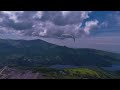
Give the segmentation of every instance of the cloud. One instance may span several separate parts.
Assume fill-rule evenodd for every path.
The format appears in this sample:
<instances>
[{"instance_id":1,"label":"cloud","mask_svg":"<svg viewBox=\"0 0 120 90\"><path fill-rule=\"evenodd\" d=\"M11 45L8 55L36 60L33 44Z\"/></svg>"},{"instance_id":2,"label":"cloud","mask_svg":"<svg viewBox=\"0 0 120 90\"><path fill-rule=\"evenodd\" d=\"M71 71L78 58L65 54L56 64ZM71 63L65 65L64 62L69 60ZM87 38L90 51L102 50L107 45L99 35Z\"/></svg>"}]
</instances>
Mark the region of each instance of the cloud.
<instances>
[{"instance_id":1,"label":"cloud","mask_svg":"<svg viewBox=\"0 0 120 90\"><path fill-rule=\"evenodd\" d=\"M76 28L79 26L77 25L70 25L60 26L56 25L53 23L49 21L45 22L40 22L33 25L33 29L29 30L25 30L23 33L23 34L31 36L35 36L50 37L56 37L56 38L61 36L63 34L70 34L74 35L78 32L80 28Z\"/></svg>"},{"instance_id":2,"label":"cloud","mask_svg":"<svg viewBox=\"0 0 120 90\"><path fill-rule=\"evenodd\" d=\"M71 11L61 11L63 16L66 17L70 12Z\"/></svg>"},{"instance_id":3,"label":"cloud","mask_svg":"<svg viewBox=\"0 0 120 90\"><path fill-rule=\"evenodd\" d=\"M36 12L36 14L32 17L35 19L41 19L43 14L43 12L41 11L40 11Z\"/></svg>"},{"instance_id":4,"label":"cloud","mask_svg":"<svg viewBox=\"0 0 120 90\"><path fill-rule=\"evenodd\" d=\"M20 34L20 31L17 31L11 28L4 27L0 27L0 34L11 34L9 35L14 34ZM7 30L8 29L10 30Z\"/></svg>"},{"instance_id":5,"label":"cloud","mask_svg":"<svg viewBox=\"0 0 120 90\"><path fill-rule=\"evenodd\" d=\"M87 21L85 24L84 30L86 34L90 34L90 30L91 30L97 27L99 22L98 20L93 20L95 21Z\"/></svg>"},{"instance_id":6,"label":"cloud","mask_svg":"<svg viewBox=\"0 0 120 90\"><path fill-rule=\"evenodd\" d=\"M87 34L90 34L90 30L95 29L93 28L97 27L99 21L96 20L92 21L84 21L89 18L89 14L93 12L89 11L1 11L0 14L0 33L7 33L12 34L10 35L15 34L23 36L27 36L42 37L49 37L56 38L61 37L62 34L68 34L76 36L74 37L79 37L83 36ZM85 22L85 27L82 27L82 26Z\"/></svg>"},{"instance_id":7,"label":"cloud","mask_svg":"<svg viewBox=\"0 0 120 90\"><path fill-rule=\"evenodd\" d=\"M0 23L3 22L3 18L0 18Z\"/></svg>"},{"instance_id":8,"label":"cloud","mask_svg":"<svg viewBox=\"0 0 120 90\"><path fill-rule=\"evenodd\" d=\"M6 27L9 28L13 28L15 30L23 30L32 28L33 20L31 19L32 20L28 19L31 18L31 14L35 12L31 12L30 14L29 10L27 13L23 11L2 11L0 12L0 16L2 19L2 23L1 21L0 26Z\"/></svg>"},{"instance_id":9,"label":"cloud","mask_svg":"<svg viewBox=\"0 0 120 90\"><path fill-rule=\"evenodd\" d=\"M25 11L1 11L2 14L7 16L8 18L8 19L12 20L16 23L19 22L18 18L17 18L19 14L21 14Z\"/></svg>"},{"instance_id":10,"label":"cloud","mask_svg":"<svg viewBox=\"0 0 120 90\"><path fill-rule=\"evenodd\" d=\"M54 23L56 25L61 25L62 26L70 24L77 24L81 22L85 19L89 18L88 14L92 12L89 11L47 11L43 12L43 15L41 19L43 21L50 21Z\"/></svg>"}]
</instances>

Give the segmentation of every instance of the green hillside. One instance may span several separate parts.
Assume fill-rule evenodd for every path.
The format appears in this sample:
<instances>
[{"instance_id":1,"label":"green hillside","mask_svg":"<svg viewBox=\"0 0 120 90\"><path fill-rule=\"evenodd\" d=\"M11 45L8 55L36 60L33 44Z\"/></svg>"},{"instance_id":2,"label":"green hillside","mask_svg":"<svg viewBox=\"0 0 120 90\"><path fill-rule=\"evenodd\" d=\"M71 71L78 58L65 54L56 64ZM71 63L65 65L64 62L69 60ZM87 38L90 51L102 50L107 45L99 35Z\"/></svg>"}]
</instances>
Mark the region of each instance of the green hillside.
<instances>
[{"instance_id":1,"label":"green hillside","mask_svg":"<svg viewBox=\"0 0 120 90\"><path fill-rule=\"evenodd\" d=\"M109 52L92 49L75 49L62 46L59 46L52 44L46 42L41 40L2 40L1 38L0 43L0 66L5 66L3 65L12 66L42 66L48 66L57 64L68 65L84 66L88 66L92 65L93 66L109 66L113 63L119 63L120 61L120 55L118 54L111 53Z\"/></svg>"},{"instance_id":2,"label":"green hillside","mask_svg":"<svg viewBox=\"0 0 120 90\"><path fill-rule=\"evenodd\" d=\"M48 79L119 79L120 78L119 75L116 74L116 75L113 73L107 72L103 70L96 68L98 69L94 68L92 69L87 67L81 68L70 68L61 70L53 69L45 67L36 67L38 68L31 69L32 71L36 73L37 72L44 73L47 80Z\"/></svg>"}]
</instances>

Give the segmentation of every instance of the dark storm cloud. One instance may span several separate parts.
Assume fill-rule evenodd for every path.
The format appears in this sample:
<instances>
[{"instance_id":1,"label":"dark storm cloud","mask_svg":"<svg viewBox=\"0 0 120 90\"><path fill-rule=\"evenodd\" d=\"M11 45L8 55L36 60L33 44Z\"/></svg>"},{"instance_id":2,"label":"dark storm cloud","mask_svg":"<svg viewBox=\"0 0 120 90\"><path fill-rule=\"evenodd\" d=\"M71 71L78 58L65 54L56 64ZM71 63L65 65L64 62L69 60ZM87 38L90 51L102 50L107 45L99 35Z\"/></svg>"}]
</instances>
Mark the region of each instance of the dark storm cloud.
<instances>
[{"instance_id":1,"label":"dark storm cloud","mask_svg":"<svg viewBox=\"0 0 120 90\"><path fill-rule=\"evenodd\" d=\"M12 20L11 22L7 22L6 25L10 27L15 29L16 30L22 30L31 29L33 24L32 22L24 22L14 23Z\"/></svg>"},{"instance_id":2,"label":"dark storm cloud","mask_svg":"<svg viewBox=\"0 0 120 90\"><path fill-rule=\"evenodd\" d=\"M3 20L0 24L1 26L8 27L12 28L16 30L20 30L31 29L33 24L32 18L31 18L35 13L36 12L31 12L27 11L29 12L17 13L18 12L15 13L14 11L10 13L3 13L5 12L1 13L3 12L0 13L0 17L4 19Z\"/></svg>"},{"instance_id":3,"label":"dark storm cloud","mask_svg":"<svg viewBox=\"0 0 120 90\"><path fill-rule=\"evenodd\" d=\"M88 18L88 14L91 12L87 12L73 11L74 12L70 11L62 11L64 12L58 11L45 11L47 12L43 12L43 15L41 19L43 21L48 21L48 20L52 22L57 25L61 25L76 24L81 22L85 19Z\"/></svg>"}]
</instances>

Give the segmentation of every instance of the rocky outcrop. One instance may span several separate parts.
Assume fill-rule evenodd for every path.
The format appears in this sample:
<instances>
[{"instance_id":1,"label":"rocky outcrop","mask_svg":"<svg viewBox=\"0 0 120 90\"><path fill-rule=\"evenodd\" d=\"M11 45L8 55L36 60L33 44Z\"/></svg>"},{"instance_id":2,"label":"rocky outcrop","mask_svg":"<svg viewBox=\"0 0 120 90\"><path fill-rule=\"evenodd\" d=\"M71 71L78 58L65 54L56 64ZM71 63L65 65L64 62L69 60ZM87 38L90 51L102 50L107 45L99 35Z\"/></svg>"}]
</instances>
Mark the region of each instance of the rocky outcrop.
<instances>
[{"instance_id":1,"label":"rocky outcrop","mask_svg":"<svg viewBox=\"0 0 120 90\"><path fill-rule=\"evenodd\" d=\"M43 77L44 74L40 73L33 73L32 71L28 70L20 70L12 68L10 68L6 66L1 69L0 70L0 79L44 79L44 75Z\"/></svg>"}]
</instances>

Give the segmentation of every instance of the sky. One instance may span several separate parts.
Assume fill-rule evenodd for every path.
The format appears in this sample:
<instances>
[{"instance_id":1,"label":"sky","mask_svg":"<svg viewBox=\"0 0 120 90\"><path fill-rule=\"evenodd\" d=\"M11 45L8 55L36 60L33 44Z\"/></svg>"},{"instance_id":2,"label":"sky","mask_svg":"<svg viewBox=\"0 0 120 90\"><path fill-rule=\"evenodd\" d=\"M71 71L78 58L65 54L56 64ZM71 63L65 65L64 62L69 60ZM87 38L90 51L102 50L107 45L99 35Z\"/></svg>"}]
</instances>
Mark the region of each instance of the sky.
<instances>
[{"instance_id":1,"label":"sky","mask_svg":"<svg viewBox=\"0 0 120 90\"><path fill-rule=\"evenodd\" d=\"M41 39L55 44L62 45L75 48L92 48L97 49L114 52L120 53L120 11L0 11L0 38L5 39L30 39L28 40L35 39ZM76 40L74 43L73 38L73 37L77 39ZM64 37L62 36L65 35Z\"/></svg>"}]
</instances>

